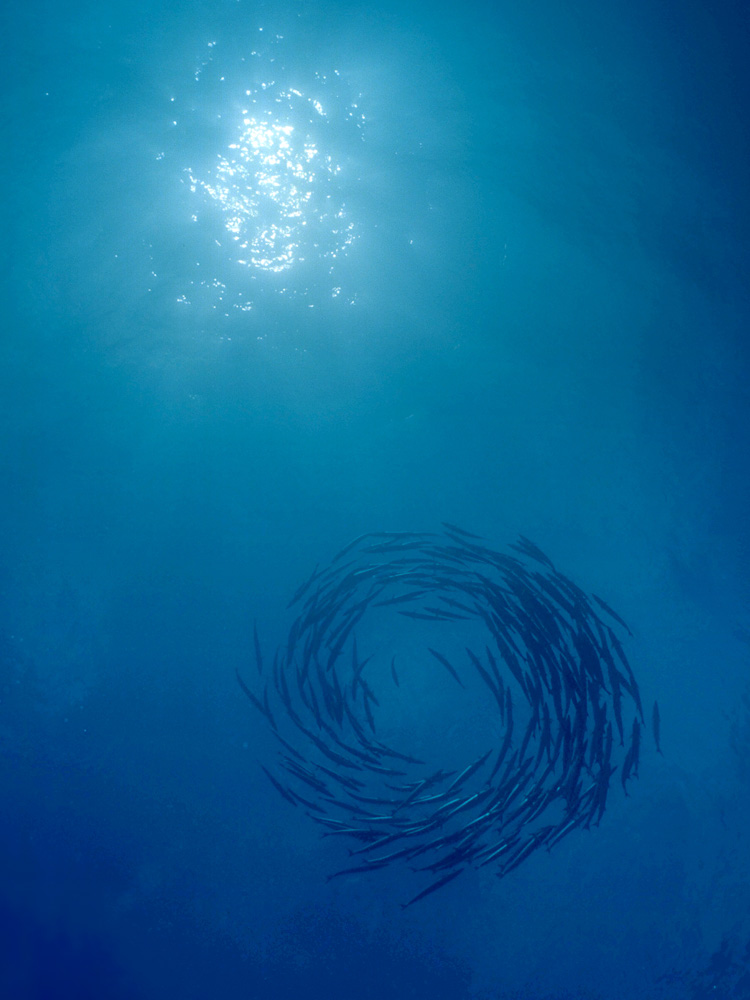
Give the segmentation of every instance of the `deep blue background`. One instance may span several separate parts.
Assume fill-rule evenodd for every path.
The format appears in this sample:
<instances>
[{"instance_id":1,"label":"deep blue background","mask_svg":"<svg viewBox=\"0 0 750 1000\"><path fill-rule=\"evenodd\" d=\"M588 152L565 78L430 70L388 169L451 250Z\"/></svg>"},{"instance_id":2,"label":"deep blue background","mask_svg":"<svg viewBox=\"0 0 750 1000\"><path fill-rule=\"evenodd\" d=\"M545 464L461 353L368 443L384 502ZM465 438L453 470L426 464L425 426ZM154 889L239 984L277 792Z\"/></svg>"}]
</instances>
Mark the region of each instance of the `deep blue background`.
<instances>
[{"instance_id":1,"label":"deep blue background","mask_svg":"<svg viewBox=\"0 0 750 1000\"><path fill-rule=\"evenodd\" d=\"M393 4L201 2L30 2L2 8L0 413L0 996L12 998L426 998L445 1000L750 997L750 703L750 442L748 6L667 1ZM451 519L501 547L523 532L584 588L603 595L634 627L628 651L647 703L661 702L664 760L645 746L640 781L625 799L617 781L601 828L574 834L500 881L484 868L402 914L403 872L324 883L343 851L278 800L257 765L273 748L233 677L251 661L253 618L268 651L284 639L284 606L298 584L354 536L369 530L430 530ZM290 271L284 294L269 288L249 314L179 299L199 263L210 262L235 290L238 277L188 221L184 168L220 154L207 116L234 113L219 76L236 86L261 29L277 33L287 80L338 70L367 118L362 141L341 149L348 206L360 235L336 273L354 305L327 297L320 270ZM210 68L193 78L213 41ZM183 110L200 107L187 129Z\"/></svg>"}]
</instances>

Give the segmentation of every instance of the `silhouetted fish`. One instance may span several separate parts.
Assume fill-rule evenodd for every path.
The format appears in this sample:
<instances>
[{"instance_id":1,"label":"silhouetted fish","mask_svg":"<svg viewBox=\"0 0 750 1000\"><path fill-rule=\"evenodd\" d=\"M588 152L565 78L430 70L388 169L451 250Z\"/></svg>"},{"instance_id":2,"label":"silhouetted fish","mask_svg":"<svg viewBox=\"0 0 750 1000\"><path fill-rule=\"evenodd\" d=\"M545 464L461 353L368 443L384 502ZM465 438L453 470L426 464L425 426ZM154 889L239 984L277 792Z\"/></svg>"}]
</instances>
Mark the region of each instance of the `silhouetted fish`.
<instances>
[{"instance_id":1,"label":"silhouetted fish","mask_svg":"<svg viewBox=\"0 0 750 1000\"><path fill-rule=\"evenodd\" d=\"M402 910L425 898L427 896L446 885L462 873L465 869L461 868L438 880L419 893L406 903L401 905Z\"/></svg>"},{"instance_id":2,"label":"silhouetted fish","mask_svg":"<svg viewBox=\"0 0 750 1000\"><path fill-rule=\"evenodd\" d=\"M660 744L660 714L658 704L655 700L653 707L652 716L652 724L654 740L657 752L658 753L663 756Z\"/></svg>"},{"instance_id":3,"label":"silhouetted fish","mask_svg":"<svg viewBox=\"0 0 750 1000\"><path fill-rule=\"evenodd\" d=\"M279 739L284 784L263 768L278 793L323 827L324 835L350 838L364 863L329 876L371 872L389 864L419 858L418 869L443 874L409 901L404 908L447 885L468 866L501 865L501 876L515 869L542 846L549 850L577 827L597 825L605 813L611 779L618 769L625 794L639 767L642 711L637 683L612 624L628 627L601 598L590 596L556 570L550 559L524 535L510 547L515 554L496 552L481 543L480 537L446 522L444 534L370 531L344 547L322 571L317 567L294 595L289 606L301 605L274 657L271 671L265 671L256 623L252 630L259 684L256 694L237 672L239 686ZM424 771L424 760L376 735L375 711L390 662L390 696L408 710L413 685L401 687L381 608L418 621L411 644L429 629L451 639L451 656L439 651L437 637L426 649L463 688L465 684L452 662L457 635L479 630L485 650L480 659L467 644L473 695L484 698L498 730L495 746L464 767ZM658 706L654 705L652 721L656 748L661 754ZM382 731L392 733L386 717L379 719ZM362 656L361 636L373 645ZM372 609L377 619L359 626ZM616 731L623 750L613 746Z\"/></svg>"},{"instance_id":4,"label":"silhouetted fish","mask_svg":"<svg viewBox=\"0 0 750 1000\"><path fill-rule=\"evenodd\" d=\"M442 654L430 647L428 647L431 654L442 664L461 687L466 687L463 683L453 667L447 659Z\"/></svg>"}]
</instances>

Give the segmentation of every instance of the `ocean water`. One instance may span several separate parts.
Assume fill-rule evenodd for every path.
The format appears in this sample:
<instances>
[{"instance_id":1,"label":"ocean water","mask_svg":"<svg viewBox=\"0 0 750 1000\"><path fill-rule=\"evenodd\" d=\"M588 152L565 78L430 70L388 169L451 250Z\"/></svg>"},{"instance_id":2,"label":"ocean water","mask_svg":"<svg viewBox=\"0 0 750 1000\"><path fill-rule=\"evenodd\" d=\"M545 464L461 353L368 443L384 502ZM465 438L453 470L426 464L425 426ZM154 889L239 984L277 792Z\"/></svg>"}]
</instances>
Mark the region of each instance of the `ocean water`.
<instances>
[{"instance_id":1,"label":"ocean water","mask_svg":"<svg viewBox=\"0 0 750 1000\"><path fill-rule=\"evenodd\" d=\"M367 1000L684 1000L750 997L750 350L748 288L748 15L746 5L718 2L442 3L250 2L246 0L29 3L3 9L0 367L0 993L2 1000L208 998ZM260 769L278 759L278 743L236 681L255 678L254 627L266 662L287 647L294 591L354 538L369 532L440 531L447 520L503 551L524 534L586 592L601 595L632 628L625 646L646 707L639 776L624 789L615 773L601 825L573 832L498 879L492 866L472 870L406 910L400 906L429 882L402 864L326 881L350 862L349 848L279 796ZM477 721L425 652L447 635L444 622L412 655L414 683L377 720L399 744L415 734L429 754L463 768ZM393 616L369 635L384 663L404 642L404 619ZM663 757L655 752L649 713L659 700Z\"/></svg>"}]
</instances>

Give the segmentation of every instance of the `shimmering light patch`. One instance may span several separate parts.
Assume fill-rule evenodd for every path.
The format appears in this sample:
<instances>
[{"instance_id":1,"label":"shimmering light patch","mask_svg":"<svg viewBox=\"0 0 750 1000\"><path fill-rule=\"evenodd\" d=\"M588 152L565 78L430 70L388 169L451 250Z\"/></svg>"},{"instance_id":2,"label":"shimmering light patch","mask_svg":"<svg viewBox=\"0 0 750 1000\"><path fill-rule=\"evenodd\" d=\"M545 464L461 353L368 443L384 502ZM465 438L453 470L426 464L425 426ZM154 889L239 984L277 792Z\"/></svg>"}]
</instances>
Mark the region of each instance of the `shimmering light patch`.
<instances>
[{"instance_id":1,"label":"shimmering light patch","mask_svg":"<svg viewBox=\"0 0 750 1000\"><path fill-rule=\"evenodd\" d=\"M242 265L262 271L282 272L312 255L330 259L343 252L354 240L354 223L347 219L344 203L337 196L335 181L342 168L322 152L313 138L281 116L257 115L244 108L236 142L231 143L226 153L219 155L211 177L202 180L187 170L192 192L205 194L221 208L225 228L234 244L235 260ZM297 89L279 94L279 101L293 111L295 103L306 100ZM310 99L309 104L317 115L324 117L325 113L319 102Z\"/></svg>"},{"instance_id":2,"label":"shimmering light patch","mask_svg":"<svg viewBox=\"0 0 750 1000\"><path fill-rule=\"evenodd\" d=\"M305 307L354 305L358 297L352 285L360 271L348 253L362 230L362 220L349 207L363 201L358 192L363 166L364 117L360 97L336 69L313 71L302 69L298 51L280 36L258 30L254 43L231 48L210 41L184 90L168 94L168 134L156 157L166 171L183 182L176 232L165 229L159 271L174 274L174 301L204 316L207 311L233 315L252 312L283 297Z\"/></svg>"}]
</instances>

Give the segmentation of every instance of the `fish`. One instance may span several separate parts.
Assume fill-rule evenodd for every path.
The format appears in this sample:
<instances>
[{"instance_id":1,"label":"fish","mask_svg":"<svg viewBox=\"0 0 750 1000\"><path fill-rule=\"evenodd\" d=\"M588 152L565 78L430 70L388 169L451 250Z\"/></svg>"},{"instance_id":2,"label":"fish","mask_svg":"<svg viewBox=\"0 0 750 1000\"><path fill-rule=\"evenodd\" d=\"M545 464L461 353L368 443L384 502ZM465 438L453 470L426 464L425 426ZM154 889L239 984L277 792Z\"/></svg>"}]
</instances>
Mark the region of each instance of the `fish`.
<instances>
[{"instance_id":1,"label":"fish","mask_svg":"<svg viewBox=\"0 0 750 1000\"><path fill-rule=\"evenodd\" d=\"M424 779L417 783L407 796L402 802L398 803L394 810L394 814L411 803L419 794L425 786L426 783Z\"/></svg>"},{"instance_id":2,"label":"fish","mask_svg":"<svg viewBox=\"0 0 750 1000\"><path fill-rule=\"evenodd\" d=\"M464 768L453 780L446 790L447 793L462 783L477 771L487 760L492 752L492 748L476 760Z\"/></svg>"},{"instance_id":3,"label":"fish","mask_svg":"<svg viewBox=\"0 0 750 1000\"><path fill-rule=\"evenodd\" d=\"M499 691L494 681L482 665L477 656L466 646L466 651L470 659L480 676L498 701L500 695Z\"/></svg>"},{"instance_id":4,"label":"fish","mask_svg":"<svg viewBox=\"0 0 750 1000\"><path fill-rule=\"evenodd\" d=\"M621 625L628 633L631 638L633 634L629 627L623 619L601 598L593 593L591 595L593 598L607 614Z\"/></svg>"},{"instance_id":5,"label":"fish","mask_svg":"<svg viewBox=\"0 0 750 1000\"><path fill-rule=\"evenodd\" d=\"M459 527L449 522L443 521L445 522L441 522L444 528L453 533L466 538L478 540L482 540L482 536L473 533Z\"/></svg>"},{"instance_id":6,"label":"fish","mask_svg":"<svg viewBox=\"0 0 750 1000\"><path fill-rule=\"evenodd\" d=\"M640 726L637 716L633 721L631 740L631 747L633 751L633 772L636 777L638 776L640 755Z\"/></svg>"},{"instance_id":7,"label":"fish","mask_svg":"<svg viewBox=\"0 0 750 1000\"><path fill-rule=\"evenodd\" d=\"M376 727L373 714L370 705L370 698L366 697L364 699L364 708L367 721L370 728L374 735L376 732ZM365 689L366 693L369 689Z\"/></svg>"},{"instance_id":8,"label":"fish","mask_svg":"<svg viewBox=\"0 0 750 1000\"><path fill-rule=\"evenodd\" d=\"M268 708L256 697L242 679L238 669L237 668L235 671L238 682L242 690L253 705L260 713L270 721L273 719Z\"/></svg>"},{"instance_id":9,"label":"fish","mask_svg":"<svg viewBox=\"0 0 750 1000\"><path fill-rule=\"evenodd\" d=\"M391 661L391 668L390 666L392 678L396 686L396 687L400 687L399 681L397 673L395 669L395 655Z\"/></svg>"},{"instance_id":10,"label":"fish","mask_svg":"<svg viewBox=\"0 0 750 1000\"><path fill-rule=\"evenodd\" d=\"M296 807L298 803L292 792L287 789L262 765L260 766L273 785L285 800L289 802Z\"/></svg>"},{"instance_id":11,"label":"fish","mask_svg":"<svg viewBox=\"0 0 750 1000\"><path fill-rule=\"evenodd\" d=\"M526 844L522 845L517 851L502 867L501 871L497 873L500 878L505 877L510 871L514 869L534 851L540 846L540 835L536 834L529 838Z\"/></svg>"},{"instance_id":12,"label":"fish","mask_svg":"<svg viewBox=\"0 0 750 1000\"><path fill-rule=\"evenodd\" d=\"M466 869L460 868L436 881L416 895L406 903L401 903L401 909L403 910L426 897L437 890L445 886L461 874Z\"/></svg>"},{"instance_id":13,"label":"fish","mask_svg":"<svg viewBox=\"0 0 750 1000\"><path fill-rule=\"evenodd\" d=\"M634 760L634 751L632 745L628 748L621 772L621 782L624 794L628 796L627 787L627 782L630 778L633 770Z\"/></svg>"},{"instance_id":14,"label":"fish","mask_svg":"<svg viewBox=\"0 0 750 1000\"><path fill-rule=\"evenodd\" d=\"M636 680L615 627L630 631L617 612L564 576L535 544L522 535L507 551L493 551L477 536L445 521L442 533L368 532L341 549L327 567L317 566L289 601L299 609L268 670L263 661L256 620L252 625L259 690L253 692L237 670L239 686L276 735L283 781L264 768L278 793L321 826L322 835L348 839L354 862L329 878L368 871L398 863L441 876L402 906L407 907L446 885L466 868L495 864L500 877L515 869L540 847L550 850L573 830L601 823L616 772L626 795L638 774L643 714ZM412 685L402 689L396 663L398 648L388 649L390 632L383 618L403 616L420 622L419 630L438 629L455 640L467 619L486 634L482 658L466 645L470 680L438 648L425 647L462 688L473 684L482 692L498 736L492 747L464 767L430 769L415 748L390 746L380 717L381 735L376 734L375 711L386 680L399 689L400 708L407 707ZM368 657L360 655L359 633L377 641ZM657 749L661 754L657 705L651 720ZM371 611L378 620L360 624Z\"/></svg>"},{"instance_id":15,"label":"fish","mask_svg":"<svg viewBox=\"0 0 750 1000\"><path fill-rule=\"evenodd\" d=\"M351 874L368 872L384 866L387 863L384 861L377 863L374 861L363 865L352 867L335 872L327 876L326 881L328 882L338 877Z\"/></svg>"},{"instance_id":16,"label":"fish","mask_svg":"<svg viewBox=\"0 0 750 1000\"><path fill-rule=\"evenodd\" d=\"M510 548L529 556L539 562L542 563L550 569L554 570L554 565L542 550L527 538L520 534L518 543L509 545Z\"/></svg>"},{"instance_id":17,"label":"fish","mask_svg":"<svg viewBox=\"0 0 750 1000\"><path fill-rule=\"evenodd\" d=\"M287 605L287 610L297 603L307 591L318 575L318 564L317 564L311 575L295 592L295 593Z\"/></svg>"},{"instance_id":18,"label":"fish","mask_svg":"<svg viewBox=\"0 0 750 1000\"><path fill-rule=\"evenodd\" d=\"M660 713L657 701L655 701L653 706L652 715L652 723L653 735L657 753L664 757L660 743Z\"/></svg>"},{"instance_id":19,"label":"fish","mask_svg":"<svg viewBox=\"0 0 750 1000\"><path fill-rule=\"evenodd\" d=\"M432 648L428 647L430 653L442 664L461 687L465 689L465 686L457 673L451 664L443 655Z\"/></svg>"},{"instance_id":20,"label":"fish","mask_svg":"<svg viewBox=\"0 0 750 1000\"><path fill-rule=\"evenodd\" d=\"M263 663L257 628L257 624L254 620L253 627L253 637L257 671L260 676L263 671Z\"/></svg>"},{"instance_id":21,"label":"fish","mask_svg":"<svg viewBox=\"0 0 750 1000\"><path fill-rule=\"evenodd\" d=\"M377 606L380 607L409 602L416 600L423 596L427 592L424 590L420 590L373 602L373 606Z\"/></svg>"},{"instance_id":22,"label":"fish","mask_svg":"<svg viewBox=\"0 0 750 1000\"><path fill-rule=\"evenodd\" d=\"M513 721L511 715L505 734L504 739L497 758L489 777L487 781L491 782L502 765L506 756L512 740L513 730Z\"/></svg>"}]
</instances>

